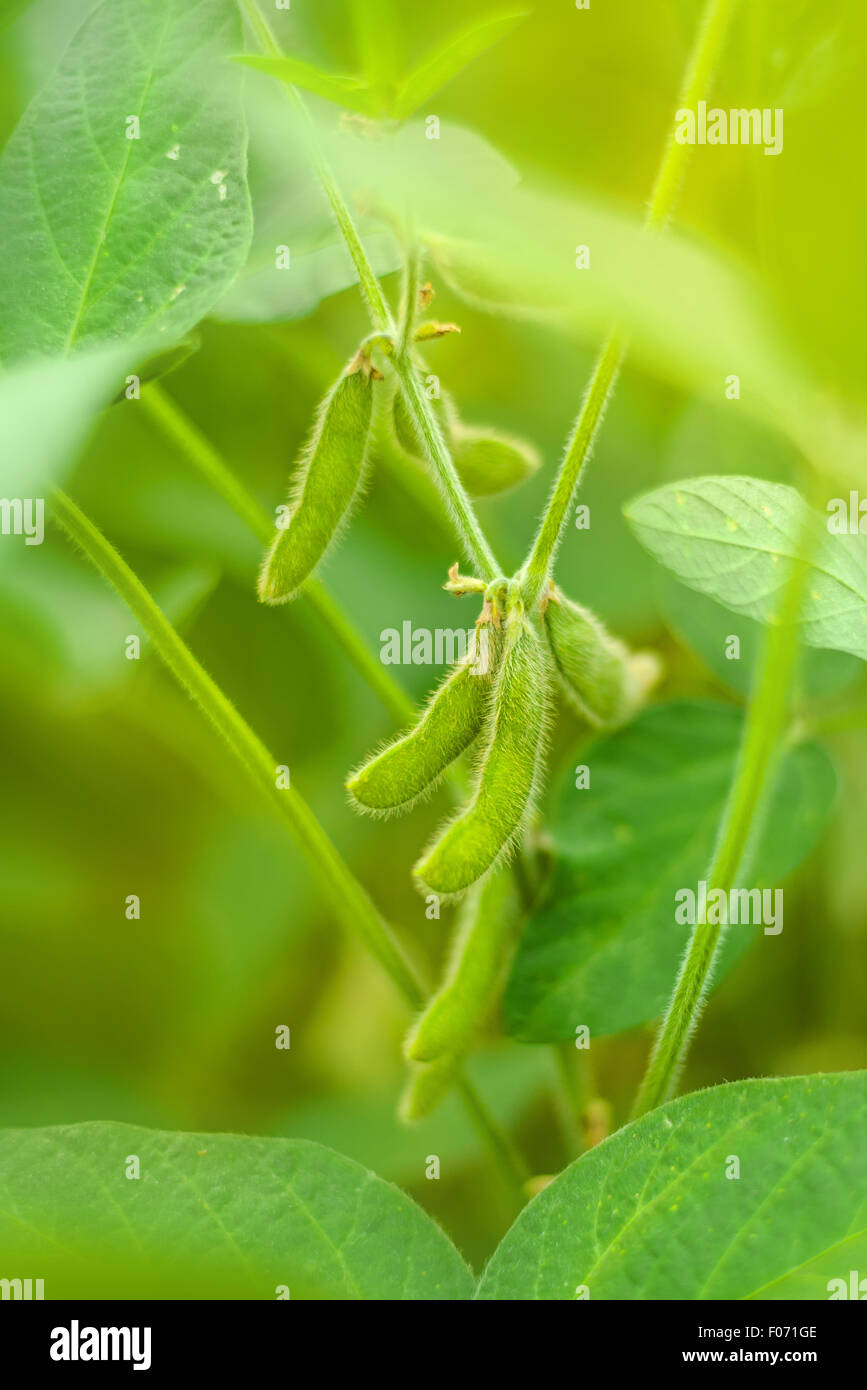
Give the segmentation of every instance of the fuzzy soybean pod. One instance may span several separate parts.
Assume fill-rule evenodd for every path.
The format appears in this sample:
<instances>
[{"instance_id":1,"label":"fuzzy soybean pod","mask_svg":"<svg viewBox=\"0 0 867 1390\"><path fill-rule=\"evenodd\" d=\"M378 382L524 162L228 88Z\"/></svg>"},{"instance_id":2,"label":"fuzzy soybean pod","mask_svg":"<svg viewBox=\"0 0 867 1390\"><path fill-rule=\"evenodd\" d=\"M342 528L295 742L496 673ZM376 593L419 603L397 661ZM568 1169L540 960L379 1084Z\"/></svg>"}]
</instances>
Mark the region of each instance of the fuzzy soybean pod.
<instances>
[{"instance_id":1,"label":"fuzzy soybean pod","mask_svg":"<svg viewBox=\"0 0 867 1390\"><path fill-rule=\"evenodd\" d=\"M399 1104L399 1117L406 1123L418 1122L433 1113L454 1087L463 1058L459 1056L445 1056L430 1064L411 1065L409 1077Z\"/></svg>"},{"instance_id":2,"label":"fuzzy soybean pod","mask_svg":"<svg viewBox=\"0 0 867 1390\"><path fill-rule=\"evenodd\" d=\"M260 600L273 605L293 599L335 540L361 489L371 428L374 374L366 362L356 369L354 362L342 375L321 406L311 438L305 448L290 503L289 523L279 530L262 566L258 588Z\"/></svg>"},{"instance_id":3,"label":"fuzzy soybean pod","mask_svg":"<svg viewBox=\"0 0 867 1390\"><path fill-rule=\"evenodd\" d=\"M448 825L415 866L415 877L423 887L444 897L460 896L512 850L531 812L540 775L549 703L548 678L538 637L525 616L520 601L511 598L507 612L504 648L495 678L492 713L473 798L468 808Z\"/></svg>"},{"instance_id":4,"label":"fuzzy soybean pod","mask_svg":"<svg viewBox=\"0 0 867 1390\"><path fill-rule=\"evenodd\" d=\"M403 451L416 461L423 461L426 456L425 447L409 414L400 389L395 392L392 405L392 421L396 440ZM439 396L431 399L431 407L447 440L450 438L452 429L459 419L451 396L444 392Z\"/></svg>"},{"instance_id":5,"label":"fuzzy soybean pod","mask_svg":"<svg viewBox=\"0 0 867 1390\"><path fill-rule=\"evenodd\" d=\"M463 485L472 496L484 497L507 491L534 474L540 466L540 456L533 446L525 440L492 428L469 426L462 423L453 399L444 392L432 405L451 450L454 464ZM406 454L420 462L425 456L425 449L409 416L399 390L393 400L393 425L397 442Z\"/></svg>"},{"instance_id":6,"label":"fuzzy soybean pod","mask_svg":"<svg viewBox=\"0 0 867 1390\"><path fill-rule=\"evenodd\" d=\"M448 768L476 739L484 725L491 698L492 641L486 628L473 641L465 657L442 682L413 728L364 764L348 780L345 786L359 808L374 815L384 816L409 809L420 796L433 789Z\"/></svg>"},{"instance_id":7,"label":"fuzzy soybean pod","mask_svg":"<svg viewBox=\"0 0 867 1390\"><path fill-rule=\"evenodd\" d=\"M422 1063L434 1062L445 1056L463 1055L468 1050L478 1029L493 1004L509 952L515 915L515 888L512 873L501 869L472 889L462 901L444 981L407 1037L404 1050L410 1060Z\"/></svg>"},{"instance_id":8,"label":"fuzzy soybean pod","mask_svg":"<svg viewBox=\"0 0 867 1390\"><path fill-rule=\"evenodd\" d=\"M540 456L531 444L517 437L489 428L479 428L456 424L452 432L451 442L455 466L466 489L471 495L482 497L501 493L519 484L535 473L540 465Z\"/></svg>"},{"instance_id":9,"label":"fuzzy soybean pod","mask_svg":"<svg viewBox=\"0 0 867 1390\"><path fill-rule=\"evenodd\" d=\"M659 677L660 665L654 654L649 652L632 653L618 640L612 637L598 618L589 610L571 601L559 591L555 590L545 608L543 622L553 660L565 697L579 715L596 727L610 727L623 723L633 715Z\"/></svg>"}]
</instances>

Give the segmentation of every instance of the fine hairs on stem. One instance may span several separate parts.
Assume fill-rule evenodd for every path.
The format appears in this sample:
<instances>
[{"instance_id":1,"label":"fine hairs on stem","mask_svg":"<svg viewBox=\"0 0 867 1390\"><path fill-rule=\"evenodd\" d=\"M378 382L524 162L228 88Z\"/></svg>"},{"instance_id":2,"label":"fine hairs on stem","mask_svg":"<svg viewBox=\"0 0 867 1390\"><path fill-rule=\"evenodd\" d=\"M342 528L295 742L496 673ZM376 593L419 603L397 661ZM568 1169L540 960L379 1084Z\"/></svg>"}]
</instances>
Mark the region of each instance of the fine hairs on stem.
<instances>
[{"instance_id":1,"label":"fine hairs on stem","mask_svg":"<svg viewBox=\"0 0 867 1390\"><path fill-rule=\"evenodd\" d=\"M571 503L612 393L627 348L622 333L615 328L603 348L590 381L546 510L521 573L524 602L531 611L545 593ZM407 411L419 435L467 557L484 580L493 581L500 572L457 475L437 418L425 397L410 352L409 333L418 278L417 254L411 251L407 268L405 317L394 362ZM395 326L380 287L368 261L350 213L331 172L318 149L304 102L295 89L289 86L290 100L302 115L310 147L310 155L354 261L374 329L395 335ZM702 96L712 76L736 0L708 0L688 63L679 106L689 106ZM647 231L657 232L668 220L678 192L688 151L669 137L659 168L646 217ZM245 11L265 52L278 57L281 51L254 0L242 0ZM703 986L686 1020L681 1053L699 1007ZM762 784L767 767L767 760L750 771ZM701 978L708 975L714 954L712 949ZM747 827L752 816L748 803ZM737 779L732 796L736 801Z\"/></svg>"},{"instance_id":2,"label":"fine hairs on stem","mask_svg":"<svg viewBox=\"0 0 867 1390\"><path fill-rule=\"evenodd\" d=\"M627 343L622 333L615 329L606 341L595 366L567 446L563 461L529 556L524 566L525 590L528 605L535 603L544 591L563 535L570 507L616 384L617 377L626 355ZM692 107L706 90L718 59L736 0L708 0L690 57L678 108ZM660 163L644 226L648 232L656 232L664 227L674 207L690 150L670 137Z\"/></svg>"},{"instance_id":3,"label":"fine hairs on stem","mask_svg":"<svg viewBox=\"0 0 867 1390\"><path fill-rule=\"evenodd\" d=\"M430 466L467 559L484 578L492 581L502 572L485 537L468 496L458 476L442 431L409 354L398 350L394 360L394 367L410 418L423 442ZM355 266L374 330L396 338L397 332L391 311L365 252L348 206L327 163L321 153L306 105L294 86L283 86L292 107L300 116L310 160L321 183ZM275 57L283 55L255 0L243 0L243 9L265 53Z\"/></svg>"},{"instance_id":4,"label":"fine hairs on stem","mask_svg":"<svg viewBox=\"0 0 867 1390\"><path fill-rule=\"evenodd\" d=\"M798 648L797 619L803 592L810 541L806 520L801 539L799 559L793 561L777 622L768 627L734 776L718 834L717 847L706 878L710 889L731 890L744 857L762 799L766 795L786 718L789 691ZM633 1108L634 1119L663 1103L673 1094L691 1037L701 1013L722 940L722 926L704 921L697 922Z\"/></svg>"}]
</instances>

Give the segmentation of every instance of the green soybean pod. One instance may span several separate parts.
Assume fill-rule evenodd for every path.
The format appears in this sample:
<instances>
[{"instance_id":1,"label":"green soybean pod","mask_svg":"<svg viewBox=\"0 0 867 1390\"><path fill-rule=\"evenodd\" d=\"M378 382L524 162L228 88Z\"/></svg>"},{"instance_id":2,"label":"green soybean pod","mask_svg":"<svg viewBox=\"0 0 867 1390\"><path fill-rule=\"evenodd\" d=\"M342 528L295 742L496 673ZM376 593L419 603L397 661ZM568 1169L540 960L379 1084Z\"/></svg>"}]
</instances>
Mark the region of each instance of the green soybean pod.
<instances>
[{"instance_id":1,"label":"green soybean pod","mask_svg":"<svg viewBox=\"0 0 867 1390\"><path fill-rule=\"evenodd\" d=\"M567 700L581 717L596 727L610 727L623 723L634 714L659 676L660 664L654 654L649 652L631 653L624 644L609 634L600 620L589 610L573 602L557 590L546 605L543 624L561 687Z\"/></svg>"},{"instance_id":2,"label":"green soybean pod","mask_svg":"<svg viewBox=\"0 0 867 1390\"><path fill-rule=\"evenodd\" d=\"M373 373L365 363L357 369L347 369L322 404L310 439L303 452L299 473L290 502L290 518L287 525L279 530L261 568L258 590L261 601L271 604L283 603L295 597L336 538L361 488L371 428L373 397Z\"/></svg>"},{"instance_id":3,"label":"green soybean pod","mask_svg":"<svg viewBox=\"0 0 867 1390\"><path fill-rule=\"evenodd\" d=\"M444 897L456 897L466 891L513 848L532 809L541 769L549 704L548 680L539 640L519 606L511 606L507 613L505 642L494 683L493 709L473 800L468 808L446 827L416 865L414 874L423 887Z\"/></svg>"},{"instance_id":4,"label":"green soybean pod","mask_svg":"<svg viewBox=\"0 0 867 1390\"><path fill-rule=\"evenodd\" d=\"M488 496L503 492L519 484L535 473L540 465L540 457L532 445L523 440L496 430L457 425L453 428L451 441L454 465L467 491L474 496Z\"/></svg>"},{"instance_id":5,"label":"green soybean pod","mask_svg":"<svg viewBox=\"0 0 867 1390\"><path fill-rule=\"evenodd\" d=\"M392 407L392 423L396 439L401 449L412 458L423 462L426 458L426 450L408 411L401 390L395 392ZM457 422L457 412L451 397L445 392L438 397L432 398L431 405L446 439L450 438L452 429Z\"/></svg>"},{"instance_id":6,"label":"green soybean pod","mask_svg":"<svg viewBox=\"0 0 867 1390\"><path fill-rule=\"evenodd\" d=\"M472 889L462 901L444 981L407 1037L404 1050L410 1060L422 1063L434 1062L445 1056L463 1054L469 1049L474 1036L493 1004L509 953L513 932L516 905L514 880L510 871L500 870Z\"/></svg>"},{"instance_id":7,"label":"green soybean pod","mask_svg":"<svg viewBox=\"0 0 867 1390\"><path fill-rule=\"evenodd\" d=\"M463 1056L445 1056L430 1064L413 1065L399 1105L399 1116L405 1123L414 1123L427 1117L437 1108L453 1088L458 1078L459 1069L463 1060Z\"/></svg>"},{"instance_id":8,"label":"green soybean pod","mask_svg":"<svg viewBox=\"0 0 867 1390\"><path fill-rule=\"evenodd\" d=\"M480 636L475 637L465 658L450 672L429 701L421 717L412 729L361 766L346 782L347 789L359 808L374 815L384 816L409 809L420 796L433 789L452 762L462 754L478 736L484 724L492 692L490 636L486 628Z\"/></svg>"}]
</instances>

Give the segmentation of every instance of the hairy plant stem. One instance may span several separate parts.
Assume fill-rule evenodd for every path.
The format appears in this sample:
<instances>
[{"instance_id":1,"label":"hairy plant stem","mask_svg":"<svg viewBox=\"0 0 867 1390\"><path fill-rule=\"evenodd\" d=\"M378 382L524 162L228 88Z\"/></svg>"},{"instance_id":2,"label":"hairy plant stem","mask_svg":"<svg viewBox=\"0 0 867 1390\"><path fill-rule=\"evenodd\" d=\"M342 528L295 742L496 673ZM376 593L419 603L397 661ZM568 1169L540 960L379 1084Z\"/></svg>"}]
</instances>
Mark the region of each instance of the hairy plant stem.
<instances>
[{"instance_id":1,"label":"hairy plant stem","mask_svg":"<svg viewBox=\"0 0 867 1390\"><path fill-rule=\"evenodd\" d=\"M727 894L734 887L763 803L770 790L787 713L789 688L798 648L796 624L806 572L804 560L794 561L776 624L768 628L733 780L718 834L717 845L706 878L709 892L719 888ZM711 979L722 936L721 925L701 920L696 925L637 1097L631 1118L637 1118L671 1098Z\"/></svg>"},{"instance_id":2,"label":"hairy plant stem","mask_svg":"<svg viewBox=\"0 0 867 1390\"><path fill-rule=\"evenodd\" d=\"M585 1108L590 1095L590 1087L588 1083L586 1058L577 1052L572 1041L552 1045L551 1050L556 1070L557 1090L556 1099L565 1146L570 1158L584 1151L583 1119Z\"/></svg>"},{"instance_id":3,"label":"hairy plant stem","mask_svg":"<svg viewBox=\"0 0 867 1390\"><path fill-rule=\"evenodd\" d=\"M282 789L276 786L277 761L191 652L132 569L84 513L61 490L52 490L53 517L118 594L149 636L160 658L218 731L257 788L264 794L270 807L300 845L327 892L337 915L351 934L356 935L379 962L411 1008L418 1009L429 992L427 983L410 961L363 886L357 880L299 792L293 787ZM523 1201L524 1167L470 1082L464 1079L458 1085L470 1117L495 1158L504 1177L517 1200Z\"/></svg>"},{"instance_id":4,"label":"hairy plant stem","mask_svg":"<svg viewBox=\"0 0 867 1390\"><path fill-rule=\"evenodd\" d=\"M531 550L523 568L525 602L530 606L538 602L548 582L564 532L571 503L592 450L603 415L613 392L628 347L625 336L616 328L608 337L598 358L568 443L562 464ZM687 67L677 109L693 107L706 91L719 56L731 14L737 0L708 0ZM670 136L660 163L645 221L646 231L657 232L665 226L676 200L690 148L679 144Z\"/></svg>"},{"instance_id":5,"label":"hairy plant stem","mask_svg":"<svg viewBox=\"0 0 867 1390\"><path fill-rule=\"evenodd\" d=\"M448 512L466 555L480 576L490 581L502 574L454 466L450 452L419 380L417 371L408 353L397 351L393 363L411 419L423 442L434 476L448 508ZM307 154L324 191L359 276L359 283L375 331L385 333L396 339L397 331L390 308L364 249L353 218L332 171L322 153L307 106L294 86L284 84L290 103L301 119ZM244 11L263 51L270 57L282 57L282 51L255 0L241 0Z\"/></svg>"},{"instance_id":6,"label":"hairy plant stem","mask_svg":"<svg viewBox=\"0 0 867 1390\"><path fill-rule=\"evenodd\" d=\"M403 301L400 318L397 350L400 357L409 357L413 349L413 336L418 318L419 296L421 285L421 250L414 238L408 238L409 245L404 272Z\"/></svg>"},{"instance_id":7,"label":"hairy plant stem","mask_svg":"<svg viewBox=\"0 0 867 1390\"><path fill-rule=\"evenodd\" d=\"M270 546L274 533L274 523L265 510L232 471L210 442L160 386L155 384L146 388L140 399L151 417L200 474L228 504L264 546ZM303 597L309 601L357 670L400 725L407 723L415 717L415 705L408 695L397 685L366 645L322 583L310 578L302 589Z\"/></svg>"}]
</instances>

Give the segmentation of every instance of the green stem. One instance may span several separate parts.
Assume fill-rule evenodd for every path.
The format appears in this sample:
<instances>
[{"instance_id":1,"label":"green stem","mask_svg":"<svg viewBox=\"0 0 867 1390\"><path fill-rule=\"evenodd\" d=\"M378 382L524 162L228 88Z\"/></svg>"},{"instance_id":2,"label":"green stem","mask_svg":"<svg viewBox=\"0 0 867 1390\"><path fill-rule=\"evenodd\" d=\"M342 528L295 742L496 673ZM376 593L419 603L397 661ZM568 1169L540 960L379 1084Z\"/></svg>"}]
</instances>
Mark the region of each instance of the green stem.
<instances>
[{"instance_id":1,"label":"green stem","mask_svg":"<svg viewBox=\"0 0 867 1390\"><path fill-rule=\"evenodd\" d=\"M363 940L413 1008L418 1006L424 995L423 984L365 890L355 878L296 788L278 789L276 779L278 763L190 651L134 572L97 528L66 495L57 490L52 494L54 515L71 539L78 545L125 602L151 640L158 655L207 716L258 787L264 791L273 810L293 834L323 882L343 923Z\"/></svg>"},{"instance_id":2,"label":"green stem","mask_svg":"<svg viewBox=\"0 0 867 1390\"><path fill-rule=\"evenodd\" d=\"M160 386L155 384L146 388L141 400L152 418L205 479L243 521L264 546L270 545L273 536L274 522L252 494L245 488L210 442ZM415 707L412 701L391 678L383 666L369 650L333 598L318 580L312 579L304 586L303 595L312 605L355 667L399 724L406 724L415 717Z\"/></svg>"},{"instance_id":3,"label":"green stem","mask_svg":"<svg viewBox=\"0 0 867 1390\"><path fill-rule=\"evenodd\" d=\"M396 357L394 366L401 385L404 400L412 421L434 466L434 475L456 531L463 544L466 556L478 576L490 582L499 577L502 572L470 504L455 468L438 420L431 410L416 367L410 357Z\"/></svg>"},{"instance_id":4,"label":"green stem","mask_svg":"<svg viewBox=\"0 0 867 1390\"><path fill-rule=\"evenodd\" d=\"M608 338L597 361L571 436L552 492L523 571L525 600L529 606L538 602L548 581L564 532L571 503L590 455L603 416L614 389L618 373L626 354L627 344L621 332L616 329ZM708 0L687 67L677 109L694 107L709 85L736 0ZM660 163L645 221L645 229L655 233L663 228L673 209L691 147L679 144L670 135Z\"/></svg>"},{"instance_id":5,"label":"green stem","mask_svg":"<svg viewBox=\"0 0 867 1390\"><path fill-rule=\"evenodd\" d=\"M407 957L367 892L352 873L297 789L276 787L277 761L190 651L132 569L84 513L61 490L52 491L52 503L55 519L124 601L151 640L159 657L212 723L279 818L300 845L328 893L337 914L349 931L362 941L385 970L411 1008L418 1009L429 991L426 983ZM513 1161L510 1141L501 1132L471 1083L465 1080L459 1085L467 1110L517 1195L522 1193L522 1165Z\"/></svg>"},{"instance_id":6,"label":"green stem","mask_svg":"<svg viewBox=\"0 0 867 1390\"><path fill-rule=\"evenodd\" d=\"M398 352L393 363L411 419L423 441L436 480L447 506L454 527L469 560L480 575L491 581L502 573L484 535L452 461L451 454L419 380L417 371L409 354ZM396 326L378 279L368 259L350 211L331 170L321 151L311 117L301 96L291 84L283 84L293 107L301 118L308 157L322 186L356 269L374 329L396 338ZM279 58L283 53L254 0L242 0L243 8L263 50L269 56Z\"/></svg>"},{"instance_id":7,"label":"green stem","mask_svg":"<svg viewBox=\"0 0 867 1390\"><path fill-rule=\"evenodd\" d=\"M295 87L288 83L283 85L289 102L301 120L305 151L323 188L340 231L343 236L359 276L360 285L367 304L372 322L377 331L393 333L394 327L392 315L378 280L368 260L349 209L340 191L334 176L321 151L313 123L306 105ZM261 13L255 0L241 0L243 10L262 50L269 57L281 59L284 55L269 25Z\"/></svg>"},{"instance_id":8,"label":"green stem","mask_svg":"<svg viewBox=\"0 0 867 1390\"><path fill-rule=\"evenodd\" d=\"M398 353L401 358L410 356L413 349L413 336L418 316L418 303L421 280L421 253L417 242L410 238L404 273L403 302L399 328Z\"/></svg>"},{"instance_id":9,"label":"green stem","mask_svg":"<svg viewBox=\"0 0 867 1390\"><path fill-rule=\"evenodd\" d=\"M608 339L596 364L568 445L567 450L529 556L524 568L524 591L527 607L533 607L540 598L547 583L563 534L573 494L577 488L583 468L589 458L599 425L612 392L625 352L621 335L615 331Z\"/></svg>"},{"instance_id":10,"label":"green stem","mask_svg":"<svg viewBox=\"0 0 867 1390\"><path fill-rule=\"evenodd\" d=\"M562 1127L567 1150L570 1158L584 1151L583 1117L587 1102L590 1097L590 1088L587 1077L579 1069L579 1062L583 1063L584 1059L577 1051L571 1041L553 1045L551 1049L557 1074Z\"/></svg>"},{"instance_id":11,"label":"green stem","mask_svg":"<svg viewBox=\"0 0 867 1390\"><path fill-rule=\"evenodd\" d=\"M483 1134L490 1150L497 1160L500 1170L507 1179L522 1207L526 1199L525 1183L530 1176L530 1171L508 1136L493 1120L474 1087L466 1079L458 1083L458 1089L464 1103L479 1132Z\"/></svg>"},{"instance_id":12,"label":"green stem","mask_svg":"<svg viewBox=\"0 0 867 1390\"><path fill-rule=\"evenodd\" d=\"M797 619L806 572L805 562L795 560L777 623L768 629L757 676L756 693L751 702L734 777L719 832L717 846L707 875L708 893L718 888L727 894L736 884L738 872L745 859L759 809L768 790L786 719L789 687L797 653ZM673 1093L707 991L721 942L722 926L702 920L697 923L635 1103L632 1118L637 1118L666 1101Z\"/></svg>"}]
</instances>

